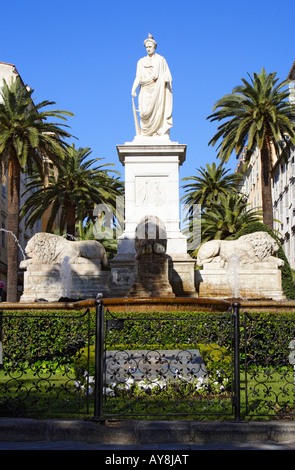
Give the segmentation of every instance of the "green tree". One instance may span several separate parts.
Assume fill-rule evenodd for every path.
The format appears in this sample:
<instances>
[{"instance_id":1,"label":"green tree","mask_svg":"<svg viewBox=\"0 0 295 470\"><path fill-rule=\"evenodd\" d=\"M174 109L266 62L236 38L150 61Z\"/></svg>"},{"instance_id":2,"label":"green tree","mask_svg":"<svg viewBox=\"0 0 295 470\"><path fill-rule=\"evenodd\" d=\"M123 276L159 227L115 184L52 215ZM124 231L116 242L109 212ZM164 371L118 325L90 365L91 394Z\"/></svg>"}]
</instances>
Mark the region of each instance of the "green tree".
<instances>
[{"instance_id":1,"label":"green tree","mask_svg":"<svg viewBox=\"0 0 295 470\"><path fill-rule=\"evenodd\" d=\"M286 151L291 143L295 145L294 121L295 117L295 106L290 103L287 81L279 83L275 73L267 74L263 68L260 74L254 73L249 81L242 79L242 84L233 89L232 93L226 95L214 104L213 113L207 118L211 121L222 122L208 145L214 145L221 140L218 146L218 156L223 162L227 162L234 150L238 158L245 147L246 149L246 161L248 161L257 145L260 152L262 175L261 183L262 187L262 196L263 218L264 223L271 228L273 227L273 212L271 178L271 169L276 157Z\"/></svg>"},{"instance_id":2,"label":"green tree","mask_svg":"<svg viewBox=\"0 0 295 470\"><path fill-rule=\"evenodd\" d=\"M56 175L52 170L48 177L48 182L46 187L38 174L27 184L27 188L24 194L32 192L24 204L21 211L21 217L26 217L26 226L31 227L41 217L45 210L50 209L51 212L46 229L47 231L51 231L55 220L59 216L59 228L61 233L65 232L70 235L75 236L76 232L75 225L79 224L80 235L82 236L83 229L82 224L84 219L93 220L94 216L93 211L96 204L103 204L109 206L115 213L116 203L116 197L121 195L123 190L122 183L117 179L110 176L104 167L110 164L106 164L95 166L101 159L100 158L88 159L92 151L88 148L77 148L73 145L67 149L67 155L59 167Z\"/></svg>"},{"instance_id":3,"label":"green tree","mask_svg":"<svg viewBox=\"0 0 295 470\"><path fill-rule=\"evenodd\" d=\"M35 168L42 174L44 167L44 155L57 164L64 158L64 152L66 147L65 138L71 137L69 133L59 125L48 120L52 118L66 120L66 115L73 115L69 112L58 110L48 110L44 108L56 104L50 101L43 101L38 104L34 104L32 97L33 90L24 86L18 75L9 85L4 79L1 93L2 99L0 106L0 158L4 168L8 169L8 208L7 229L12 232L18 239L19 233L20 177L22 172L30 172ZM18 247L12 236L7 236L7 254L8 258L7 275L7 300L11 302L17 302Z\"/></svg>"},{"instance_id":4,"label":"green tree","mask_svg":"<svg viewBox=\"0 0 295 470\"><path fill-rule=\"evenodd\" d=\"M118 244L116 236L116 227L115 227L118 223L117 216L114 222L114 228L108 229L107 227L106 233L100 230L99 237L97 237L96 226L99 221L88 220L83 226L79 234L80 238L84 240L98 239L100 243L102 243L106 251L108 259L111 259L117 254ZM121 231L120 225L117 230Z\"/></svg>"},{"instance_id":5,"label":"green tree","mask_svg":"<svg viewBox=\"0 0 295 470\"><path fill-rule=\"evenodd\" d=\"M181 200L185 202L189 207L189 213L192 214L194 205L200 205L204 208L210 206L210 204L219 200L221 194L225 195L232 191L237 192L238 190L238 183L242 181L242 176L238 173L229 173L229 170L224 168L223 163L222 163L217 166L214 161L211 165L207 163L205 168L201 167L197 171L197 175L181 179L184 181L189 181L190 183L183 186L187 194L184 195Z\"/></svg>"},{"instance_id":6,"label":"green tree","mask_svg":"<svg viewBox=\"0 0 295 470\"><path fill-rule=\"evenodd\" d=\"M220 200L211 204L211 205L202 215L201 225L202 229L202 243L214 239L219 239L221 240L234 238L237 232L251 223L261 221L261 211L255 208L251 209L245 197L234 192L220 195Z\"/></svg>"}]
</instances>

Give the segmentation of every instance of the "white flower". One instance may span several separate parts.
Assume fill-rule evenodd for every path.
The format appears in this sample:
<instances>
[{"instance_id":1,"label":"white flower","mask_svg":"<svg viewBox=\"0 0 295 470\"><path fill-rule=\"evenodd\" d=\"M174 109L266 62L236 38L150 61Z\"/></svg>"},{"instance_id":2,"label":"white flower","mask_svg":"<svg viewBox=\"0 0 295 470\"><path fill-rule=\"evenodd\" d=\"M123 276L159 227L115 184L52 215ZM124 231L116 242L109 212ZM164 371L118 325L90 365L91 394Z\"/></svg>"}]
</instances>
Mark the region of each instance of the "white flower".
<instances>
[{"instance_id":1,"label":"white flower","mask_svg":"<svg viewBox=\"0 0 295 470\"><path fill-rule=\"evenodd\" d=\"M104 390L104 394L107 396L113 397L114 395L115 397L115 393L113 389L109 387L106 387Z\"/></svg>"},{"instance_id":2,"label":"white flower","mask_svg":"<svg viewBox=\"0 0 295 470\"><path fill-rule=\"evenodd\" d=\"M206 383L206 381L203 377L199 377L196 382L196 389L200 389L203 388Z\"/></svg>"},{"instance_id":3,"label":"white flower","mask_svg":"<svg viewBox=\"0 0 295 470\"><path fill-rule=\"evenodd\" d=\"M138 386L142 389L147 390L151 390L156 387L163 388L166 386L166 382L162 379L157 380L152 382L148 382L146 379L139 382L138 381Z\"/></svg>"}]
</instances>

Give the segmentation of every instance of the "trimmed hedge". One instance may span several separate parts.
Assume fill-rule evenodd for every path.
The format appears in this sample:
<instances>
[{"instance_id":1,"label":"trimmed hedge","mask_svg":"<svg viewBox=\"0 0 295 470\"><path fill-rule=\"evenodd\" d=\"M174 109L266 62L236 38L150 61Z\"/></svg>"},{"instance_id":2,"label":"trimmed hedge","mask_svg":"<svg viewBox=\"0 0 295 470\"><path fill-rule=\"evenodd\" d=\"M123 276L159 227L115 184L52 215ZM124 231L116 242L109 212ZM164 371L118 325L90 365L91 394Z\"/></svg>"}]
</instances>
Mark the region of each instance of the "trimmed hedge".
<instances>
[{"instance_id":1,"label":"trimmed hedge","mask_svg":"<svg viewBox=\"0 0 295 470\"><path fill-rule=\"evenodd\" d=\"M295 312L291 313L285 313L281 315L277 313L265 313L249 314L245 313L245 323L243 313L241 312L240 338L241 338L240 350L243 359L246 347L246 358L248 366L271 367L277 369L284 367L291 367L289 363L289 356L290 352L289 345L291 341L295 338ZM243 362L240 363L243 367Z\"/></svg>"},{"instance_id":2,"label":"trimmed hedge","mask_svg":"<svg viewBox=\"0 0 295 470\"><path fill-rule=\"evenodd\" d=\"M12 312L3 315L2 322L3 363L4 369L12 369L16 370L24 367L28 367L37 362L55 362L61 364L71 362L78 351L85 345L88 340L88 317L83 315L79 312L74 312L67 315L63 312L59 313L30 311Z\"/></svg>"},{"instance_id":3,"label":"trimmed hedge","mask_svg":"<svg viewBox=\"0 0 295 470\"><path fill-rule=\"evenodd\" d=\"M212 355L211 359L218 365L220 351L223 359L226 355L226 351L231 351L232 337L230 316L226 313L190 312L171 312L167 313L153 312L134 314L134 312L124 313L111 312L114 318L124 318L124 327L120 330L108 330L106 337L106 349L179 349L183 348L190 349L202 348L201 353L208 358L208 354ZM3 355L4 369L16 370L24 366L28 367L38 361L55 361L60 364L70 362L80 366L87 358L87 339L88 321L87 316L83 318L73 318L77 312L71 312L70 318L57 317L49 313L45 317L43 311L39 318L32 311L32 316L28 316L28 312L15 314L11 312L8 319L3 318L2 327ZM289 342L295 338L295 313L259 313L247 315L246 329L244 329L244 314L241 310L241 353L244 354L244 330L247 335L247 360L253 358L253 364L261 366L270 365L274 367L285 362L288 366ZM91 341L94 345L95 310L91 311L92 336ZM94 373L94 359L92 348L91 349L90 374ZM85 363L80 368L86 370ZM84 357L79 358L81 352Z\"/></svg>"},{"instance_id":4,"label":"trimmed hedge","mask_svg":"<svg viewBox=\"0 0 295 470\"><path fill-rule=\"evenodd\" d=\"M223 319L221 323L207 317L196 323L195 334L191 333L192 325L189 319L181 321L177 335L183 342L170 341L176 333L172 322L162 330L159 341L152 343L148 341L142 344L142 337L145 337L145 329L142 322L135 324L132 320L132 314L130 314L130 322L134 325L125 331L115 332L115 336L107 334L107 341L106 350L125 350L128 354L129 350L144 349L148 350L175 349L198 349L208 370L212 371L225 370L230 366L232 347L232 332L230 322ZM295 312L282 314L274 313L248 313L241 311L240 316L240 339L241 371L247 363L247 367L270 368L278 370L291 367L288 359L290 354L289 343L295 336ZM75 371L78 380L83 381L83 375L88 365L88 348L83 348L77 355L75 362ZM90 375L94 375L95 369L94 346L90 346L89 371ZM150 312L146 315L152 323ZM155 340L153 334L150 340Z\"/></svg>"}]
</instances>

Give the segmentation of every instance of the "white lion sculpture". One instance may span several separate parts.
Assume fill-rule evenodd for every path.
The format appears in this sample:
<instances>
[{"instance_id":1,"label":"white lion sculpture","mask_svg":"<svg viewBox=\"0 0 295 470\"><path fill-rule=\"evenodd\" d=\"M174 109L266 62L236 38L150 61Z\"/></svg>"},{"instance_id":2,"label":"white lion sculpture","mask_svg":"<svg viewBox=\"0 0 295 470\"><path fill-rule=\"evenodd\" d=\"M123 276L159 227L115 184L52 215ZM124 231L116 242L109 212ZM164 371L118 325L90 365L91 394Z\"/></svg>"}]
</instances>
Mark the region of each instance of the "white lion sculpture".
<instances>
[{"instance_id":1,"label":"white lion sculpture","mask_svg":"<svg viewBox=\"0 0 295 470\"><path fill-rule=\"evenodd\" d=\"M217 262L221 267L225 267L232 255L236 255L239 260L242 264L261 262L272 260L276 262L276 266L281 266L285 263L281 259L271 256L278 251L279 247L275 240L266 232L261 231L242 236L238 239L233 241L227 240L213 240L205 243L199 248L197 259L197 263L201 268L204 263Z\"/></svg>"},{"instance_id":2,"label":"white lion sculpture","mask_svg":"<svg viewBox=\"0 0 295 470\"><path fill-rule=\"evenodd\" d=\"M44 232L41 232L34 235L27 244L25 249L25 253L28 258L20 263L20 268L25 269L28 265L35 264L47 264L62 263L65 258L67 257L68 262L72 264L83 264L95 261L99 261L102 267L108 267L108 262L106 252L102 244L95 240L77 241L70 241L61 236Z\"/></svg>"}]
</instances>

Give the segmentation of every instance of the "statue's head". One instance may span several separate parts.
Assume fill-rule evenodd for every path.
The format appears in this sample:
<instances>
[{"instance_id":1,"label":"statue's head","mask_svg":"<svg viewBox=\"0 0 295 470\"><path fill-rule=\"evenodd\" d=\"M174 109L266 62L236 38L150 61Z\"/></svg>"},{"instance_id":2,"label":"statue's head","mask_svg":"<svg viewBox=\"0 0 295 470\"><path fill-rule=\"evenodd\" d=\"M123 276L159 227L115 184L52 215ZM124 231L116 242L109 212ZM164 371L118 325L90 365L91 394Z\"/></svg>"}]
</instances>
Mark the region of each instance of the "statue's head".
<instances>
[{"instance_id":1,"label":"statue's head","mask_svg":"<svg viewBox=\"0 0 295 470\"><path fill-rule=\"evenodd\" d=\"M144 42L144 46L146 47L148 54L154 52L157 47L157 44L152 35L149 33L148 37Z\"/></svg>"}]
</instances>

